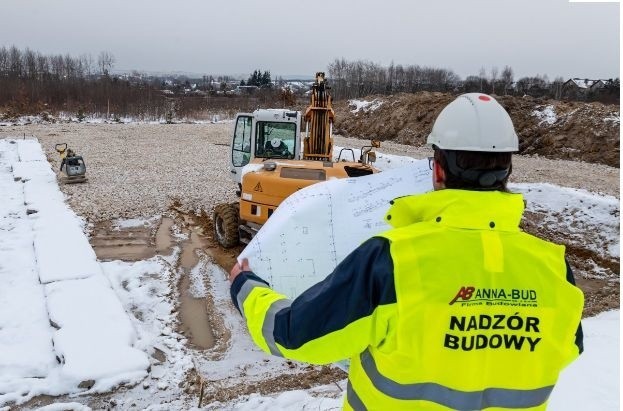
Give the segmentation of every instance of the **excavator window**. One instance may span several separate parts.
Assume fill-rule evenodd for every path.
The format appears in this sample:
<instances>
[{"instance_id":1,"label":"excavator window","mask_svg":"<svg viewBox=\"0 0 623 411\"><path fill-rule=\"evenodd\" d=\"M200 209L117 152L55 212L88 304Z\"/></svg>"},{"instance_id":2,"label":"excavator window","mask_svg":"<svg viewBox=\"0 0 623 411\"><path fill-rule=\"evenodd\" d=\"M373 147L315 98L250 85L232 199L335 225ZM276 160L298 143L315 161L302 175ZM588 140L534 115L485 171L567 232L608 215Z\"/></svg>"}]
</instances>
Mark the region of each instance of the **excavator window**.
<instances>
[{"instance_id":1,"label":"excavator window","mask_svg":"<svg viewBox=\"0 0 623 411\"><path fill-rule=\"evenodd\" d=\"M256 157L265 158L274 158L293 159L295 151L296 131L296 124L291 122L265 122L259 121L256 126Z\"/></svg>"},{"instance_id":2,"label":"excavator window","mask_svg":"<svg viewBox=\"0 0 623 411\"><path fill-rule=\"evenodd\" d=\"M237 118L233 141L232 154L232 164L236 167L240 167L245 165L250 161L251 145L251 140L252 118L248 116L240 116Z\"/></svg>"}]
</instances>

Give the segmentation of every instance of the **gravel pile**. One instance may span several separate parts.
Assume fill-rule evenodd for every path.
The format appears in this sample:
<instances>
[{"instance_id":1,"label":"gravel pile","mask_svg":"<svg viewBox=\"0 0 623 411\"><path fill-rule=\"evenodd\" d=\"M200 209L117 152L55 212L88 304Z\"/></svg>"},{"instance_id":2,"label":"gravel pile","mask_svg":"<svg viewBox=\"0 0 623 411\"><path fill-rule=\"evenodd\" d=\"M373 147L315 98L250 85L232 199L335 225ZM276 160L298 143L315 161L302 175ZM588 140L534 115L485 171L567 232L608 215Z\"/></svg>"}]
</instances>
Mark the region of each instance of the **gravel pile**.
<instances>
[{"instance_id":1,"label":"gravel pile","mask_svg":"<svg viewBox=\"0 0 623 411\"><path fill-rule=\"evenodd\" d=\"M57 170L61 164L53 144L65 142L86 160L88 183L62 186L61 190L68 196L68 202L77 213L92 222L121 218L147 217L162 213L176 199L186 209L211 211L217 203L236 201L236 184L230 179L229 164L229 148L232 123L226 124L175 124L171 125L129 124L61 124L0 127L0 137L35 136L39 139L53 167ZM511 182L547 182L562 186L586 189L619 197L619 169L602 165L534 157L516 156ZM423 158L432 154L429 149L384 142L379 152ZM368 141L336 136L335 142L338 146L359 148Z\"/></svg>"}]
</instances>

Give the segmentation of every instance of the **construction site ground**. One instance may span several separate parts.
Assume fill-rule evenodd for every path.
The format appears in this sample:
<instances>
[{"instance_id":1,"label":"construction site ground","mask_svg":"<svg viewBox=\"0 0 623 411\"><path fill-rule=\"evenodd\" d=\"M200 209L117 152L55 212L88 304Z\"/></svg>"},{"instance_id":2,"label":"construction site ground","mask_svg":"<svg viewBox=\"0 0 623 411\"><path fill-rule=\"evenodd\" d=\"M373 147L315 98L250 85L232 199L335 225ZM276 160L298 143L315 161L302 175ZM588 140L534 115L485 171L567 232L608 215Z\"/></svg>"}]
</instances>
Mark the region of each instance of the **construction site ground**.
<instances>
[{"instance_id":1,"label":"construction site ground","mask_svg":"<svg viewBox=\"0 0 623 411\"><path fill-rule=\"evenodd\" d=\"M142 408L149 404L149 390L158 387L157 393L166 392L171 400L160 399L160 404L189 408L199 400L215 409L242 395L254 393L269 394L291 389L335 386L335 397L340 395L345 374L335 367L319 367L287 362L274 367L261 378L243 366L230 376L209 382L200 375L207 364L219 360L236 338L220 305L230 303L207 292L203 298L188 297L188 290L198 285L196 280L189 280L190 272L202 262L209 261L221 267L221 271L207 270L222 284L242 247L225 250L217 245L211 234L211 212L216 204L236 201L236 185L229 177L229 147L232 124L86 124L66 123L0 127L0 137L33 136L39 139L53 168L57 170L60 164L54 145L65 142L86 159L88 183L60 186L71 208L85 220L92 246L101 260L141 261L158 255L168 256L178 247L169 270L161 274L169 285L168 299L177 314L176 328L172 332L184 337L184 354L192 357L194 366L185 368L180 379L160 377L138 387L121 387L114 392L95 395L82 402L95 409L135 407ZM559 231L560 226L543 223L544 215L528 212L522 223L524 230L566 245L569 259L586 297L585 316L592 316L603 311L619 308L619 257L607 257L595 252L595 234L588 232L582 237ZM571 150L531 151L536 143L524 143L524 152L531 154L515 156L511 183L547 183L620 198L620 172L617 162L611 159L588 162L569 160ZM416 146L404 132L392 141L371 128L364 134L362 130L350 134L366 138L381 137L385 139L379 152L422 158L431 155L430 149ZM335 143L341 147L361 147L367 140L338 137ZM34 408L57 401L51 397L36 397L23 407ZM171 360L157 349L153 356L161 364ZM207 288L214 287L215 279L206 278L201 280ZM346 110L343 106L344 116L337 128L345 132ZM620 220L618 208L611 218ZM588 141L587 147L600 146ZM616 153L618 159L618 123Z\"/></svg>"}]
</instances>

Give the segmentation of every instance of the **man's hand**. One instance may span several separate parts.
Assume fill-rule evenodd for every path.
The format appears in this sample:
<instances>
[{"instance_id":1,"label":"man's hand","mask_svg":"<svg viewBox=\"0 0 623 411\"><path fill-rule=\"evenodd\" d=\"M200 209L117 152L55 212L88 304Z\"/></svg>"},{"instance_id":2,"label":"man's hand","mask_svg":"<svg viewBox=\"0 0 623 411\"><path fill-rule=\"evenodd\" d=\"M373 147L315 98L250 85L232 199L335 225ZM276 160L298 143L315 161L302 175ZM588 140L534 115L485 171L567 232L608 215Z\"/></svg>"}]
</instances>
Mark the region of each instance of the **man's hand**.
<instances>
[{"instance_id":1,"label":"man's hand","mask_svg":"<svg viewBox=\"0 0 623 411\"><path fill-rule=\"evenodd\" d=\"M230 283L233 283L234 280L241 272L246 271L251 271L249 266L248 259L244 258L241 263L236 263L232 268L230 272L229 279Z\"/></svg>"}]
</instances>

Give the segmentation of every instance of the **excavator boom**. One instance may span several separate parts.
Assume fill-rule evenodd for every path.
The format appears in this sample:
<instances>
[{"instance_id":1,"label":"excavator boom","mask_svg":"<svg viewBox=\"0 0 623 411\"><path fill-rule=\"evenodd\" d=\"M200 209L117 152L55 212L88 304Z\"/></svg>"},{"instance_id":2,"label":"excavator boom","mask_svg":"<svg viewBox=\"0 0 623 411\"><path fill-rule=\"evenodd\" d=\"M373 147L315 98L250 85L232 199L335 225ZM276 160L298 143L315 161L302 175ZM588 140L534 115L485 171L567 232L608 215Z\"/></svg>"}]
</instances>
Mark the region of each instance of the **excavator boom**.
<instances>
[{"instance_id":1,"label":"excavator boom","mask_svg":"<svg viewBox=\"0 0 623 411\"><path fill-rule=\"evenodd\" d=\"M328 91L329 89L324 77L325 72L316 72L316 80L311 89L311 101L304 115L304 119L307 131L304 141L304 148L303 159L308 160L312 160L331 161L333 152L332 125L334 118L334 112L332 106L332 100Z\"/></svg>"}]
</instances>

